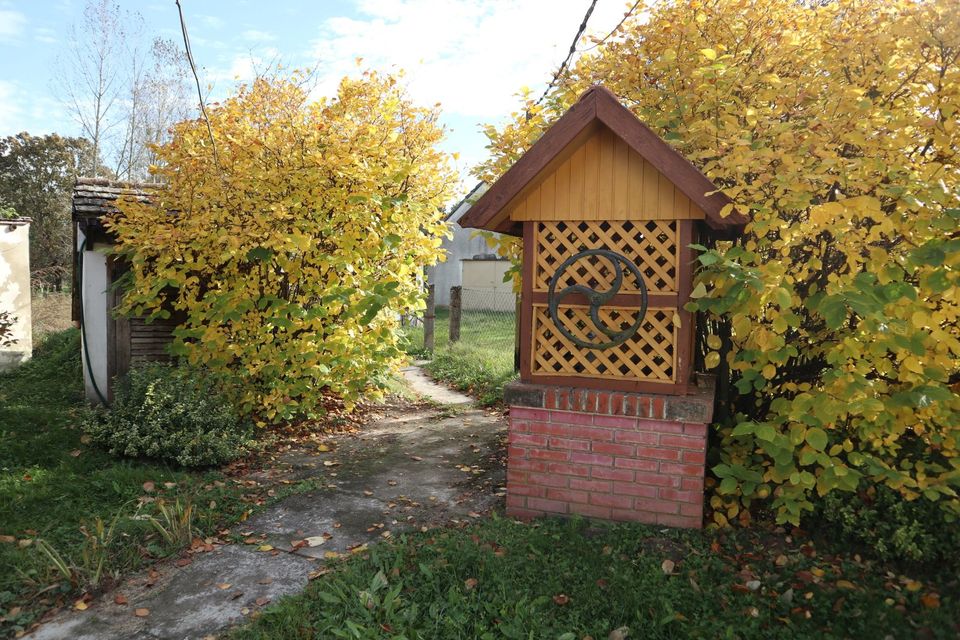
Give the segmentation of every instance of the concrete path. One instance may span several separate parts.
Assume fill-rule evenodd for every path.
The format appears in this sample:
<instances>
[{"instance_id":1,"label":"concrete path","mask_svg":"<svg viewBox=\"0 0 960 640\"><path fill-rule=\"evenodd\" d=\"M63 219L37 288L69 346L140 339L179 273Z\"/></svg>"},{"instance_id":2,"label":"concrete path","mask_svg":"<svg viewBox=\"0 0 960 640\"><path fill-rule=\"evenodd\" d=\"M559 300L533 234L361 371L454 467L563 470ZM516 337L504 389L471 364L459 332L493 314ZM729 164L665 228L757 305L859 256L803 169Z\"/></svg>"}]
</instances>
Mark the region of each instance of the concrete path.
<instances>
[{"instance_id":1,"label":"concrete path","mask_svg":"<svg viewBox=\"0 0 960 640\"><path fill-rule=\"evenodd\" d=\"M213 551L192 555L193 563L181 568L171 561L128 579L112 593L101 596L85 612L65 611L27 637L35 639L107 640L111 639L180 640L213 638L269 602L300 591L323 565L360 547L407 531L471 520L502 503L504 476L502 460L504 423L498 416L470 407L470 399L433 384L416 368L404 372L412 387L438 405L390 405L356 435L330 437L327 452L291 450L279 460L288 479L312 479L318 489L284 499L235 528L245 534L247 543L218 546ZM127 604L114 604L115 593L124 594ZM147 609L149 613L139 618L136 609Z\"/></svg>"}]
</instances>

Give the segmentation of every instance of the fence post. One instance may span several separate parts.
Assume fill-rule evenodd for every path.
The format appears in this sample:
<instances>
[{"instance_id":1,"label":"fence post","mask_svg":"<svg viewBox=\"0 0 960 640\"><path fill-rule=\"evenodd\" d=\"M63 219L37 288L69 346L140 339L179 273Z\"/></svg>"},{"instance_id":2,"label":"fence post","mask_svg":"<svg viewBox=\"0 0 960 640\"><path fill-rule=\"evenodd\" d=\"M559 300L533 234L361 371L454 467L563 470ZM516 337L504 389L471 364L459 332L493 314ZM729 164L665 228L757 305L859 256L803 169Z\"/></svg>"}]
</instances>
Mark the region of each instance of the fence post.
<instances>
[{"instance_id":1,"label":"fence post","mask_svg":"<svg viewBox=\"0 0 960 640\"><path fill-rule=\"evenodd\" d=\"M450 291L449 342L452 343L459 341L460 337L461 316L462 294L462 286L453 286Z\"/></svg>"},{"instance_id":2,"label":"fence post","mask_svg":"<svg viewBox=\"0 0 960 640\"><path fill-rule=\"evenodd\" d=\"M427 288L426 309L424 316L424 349L431 352L434 350L435 342L435 334L434 330L435 318L435 284L429 284Z\"/></svg>"}]
</instances>

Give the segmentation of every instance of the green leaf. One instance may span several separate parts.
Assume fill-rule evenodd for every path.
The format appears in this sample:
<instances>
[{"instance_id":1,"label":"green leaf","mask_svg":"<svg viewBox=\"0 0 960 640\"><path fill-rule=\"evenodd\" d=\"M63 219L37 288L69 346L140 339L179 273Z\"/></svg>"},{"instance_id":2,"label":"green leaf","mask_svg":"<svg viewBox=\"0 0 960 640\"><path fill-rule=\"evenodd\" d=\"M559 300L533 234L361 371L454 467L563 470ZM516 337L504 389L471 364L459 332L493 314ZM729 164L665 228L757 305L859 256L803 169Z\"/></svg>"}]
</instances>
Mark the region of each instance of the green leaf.
<instances>
[{"instance_id":1,"label":"green leaf","mask_svg":"<svg viewBox=\"0 0 960 640\"><path fill-rule=\"evenodd\" d=\"M813 427L808 430L805 436L806 442L813 448L818 451L823 451L826 447L828 443L828 436L824 430L816 427Z\"/></svg>"}]
</instances>

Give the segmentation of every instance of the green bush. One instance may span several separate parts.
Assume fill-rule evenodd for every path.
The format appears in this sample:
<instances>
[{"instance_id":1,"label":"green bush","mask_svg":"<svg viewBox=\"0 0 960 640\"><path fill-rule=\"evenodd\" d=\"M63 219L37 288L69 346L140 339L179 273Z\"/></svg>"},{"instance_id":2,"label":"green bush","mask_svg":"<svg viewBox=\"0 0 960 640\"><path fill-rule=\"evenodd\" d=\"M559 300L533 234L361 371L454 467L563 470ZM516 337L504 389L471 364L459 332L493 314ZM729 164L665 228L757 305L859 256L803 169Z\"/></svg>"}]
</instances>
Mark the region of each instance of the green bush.
<instances>
[{"instance_id":1,"label":"green bush","mask_svg":"<svg viewBox=\"0 0 960 640\"><path fill-rule=\"evenodd\" d=\"M935 503L925 500L907 501L887 486L879 485L856 493L832 492L823 497L818 507L820 519L833 529L836 535L865 546L881 559L926 565L941 564L960 567L956 554L960 546L960 523L948 520L949 516Z\"/></svg>"},{"instance_id":2,"label":"green bush","mask_svg":"<svg viewBox=\"0 0 960 640\"><path fill-rule=\"evenodd\" d=\"M149 458L172 462L184 467L202 467L226 463L245 454L252 443L251 428L222 394L220 387L212 377L193 368L159 363L152 363L134 368L116 386L114 403L109 410L95 412L85 420L84 429L92 439L115 455Z\"/></svg>"}]
</instances>

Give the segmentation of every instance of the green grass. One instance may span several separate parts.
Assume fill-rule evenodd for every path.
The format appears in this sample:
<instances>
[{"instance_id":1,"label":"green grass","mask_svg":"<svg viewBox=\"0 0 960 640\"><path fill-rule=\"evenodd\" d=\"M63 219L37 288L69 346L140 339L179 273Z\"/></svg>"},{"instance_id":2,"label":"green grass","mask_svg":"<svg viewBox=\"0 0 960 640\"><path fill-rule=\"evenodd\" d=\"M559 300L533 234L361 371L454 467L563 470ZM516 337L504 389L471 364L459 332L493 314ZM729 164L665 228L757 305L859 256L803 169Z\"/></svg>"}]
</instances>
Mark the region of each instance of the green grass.
<instances>
[{"instance_id":1,"label":"green grass","mask_svg":"<svg viewBox=\"0 0 960 640\"><path fill-rule=\"evenodd\" d=\"M724 536L635 525L590 525L582 521L547 521L531 525L495 518L463 530L435 530L375 546L365 556L351 559L310 584L305 592L273 604L255 621L234 633L234 640L313 638L416 638L473 639L498 638L605 639L613 630L629 627L629 638L955 638L958 630L958 593L939 592L939 608L923 605L938 586L925 583L911 592L906 576L886 575L883 567L785 536L742 531Z\"/></svg>"},{"instance_id":2,"label":"green grass","mask_svg":"<svg viewBox=\"0 0 960 640\"><path fill-rule=\"evenodd\" d=\"M514 351L515 317L512 313L464 310L462 314L460 342L449 342L449 308L437 308L435 324L435 348L432 354L423 352L423 327L416 327L408 330L408 352L415 356L432 358L425 368L432 377L476 397L486 406L495 405L502 401L502 389L504 384L514 378Z\"/></svg>"},{"instance_id":3,"label":"green grass","mask_svg":"<svg viewBox=\"0 0 960 640\"><path fill-rule=\"evenodd\" d=\"M196 522L201 531L209 531L240 516L250 505L233 498L241 492L218 472L184 472L162 464L118 459L81 441L80 424L85 407L80 366L78 332L73 329L49 335L36 349L32 360L0 377L0 537L0 583L0 637L25 627L47 608L69 600L84 588L61 579L38 548L38 538L48 543L61 554L78 562L86 539L80 527L92 530L98 517L107 523L120 513L117 534L107 550L107 573L126 571L174 551L149 530L149 524L128 519L139 509L141 514L155 513L155 504L140 505L138 499L147 494L142 486L149 481L157 486L150 496L193 501L199 507ZM210 508L210 500L219 506Z\"/></svg>"}]
</instances>

